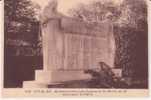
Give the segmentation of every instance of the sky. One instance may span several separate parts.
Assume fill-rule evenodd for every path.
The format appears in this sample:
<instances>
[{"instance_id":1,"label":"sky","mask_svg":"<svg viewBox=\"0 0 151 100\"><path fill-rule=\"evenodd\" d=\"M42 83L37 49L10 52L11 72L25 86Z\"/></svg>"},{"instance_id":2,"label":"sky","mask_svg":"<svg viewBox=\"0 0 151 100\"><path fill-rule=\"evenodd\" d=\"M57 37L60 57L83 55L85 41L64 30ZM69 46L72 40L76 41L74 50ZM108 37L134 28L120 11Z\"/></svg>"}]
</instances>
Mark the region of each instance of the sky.
<instances>
[{"instance_id":1,"label":"sky","mask_svg":"<svg viewBox=\"0 0 151 100\"><path fill-rule=\"evenodd\" d=\"M58 0L58 11L63 13L64 14L68 15L67 14L69 9L73 8L71 7L76 7L77 4L82 3L87 4L93 1L100 1L98 0ZM42 9L47 5L50 0L30 0L34 2L34 3L38 3L41 7ZM121 0L112 0L116 3L118 3L119 1L123 1Z\"/></svg>"}]
</instances>

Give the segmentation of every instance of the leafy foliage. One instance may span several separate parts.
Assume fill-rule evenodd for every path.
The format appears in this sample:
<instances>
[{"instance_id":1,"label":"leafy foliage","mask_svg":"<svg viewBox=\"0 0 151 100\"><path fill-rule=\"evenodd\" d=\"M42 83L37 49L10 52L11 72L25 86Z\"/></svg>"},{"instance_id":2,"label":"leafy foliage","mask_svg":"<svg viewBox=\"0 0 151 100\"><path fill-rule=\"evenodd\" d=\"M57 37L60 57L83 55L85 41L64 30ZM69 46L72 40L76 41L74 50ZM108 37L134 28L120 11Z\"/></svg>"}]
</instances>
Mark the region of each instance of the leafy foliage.
<instances>
[{"instance_id":1,"label":"leafy foliage","mask_svg":"<svg viewBox=\"0 0 151 100\"><path fill-rule=\"evenodd\" d=\"M38 38L39 30L39 22L37 18L37 11L39 8L38 6L31 3L31 0L4 0L4 10L5 8L4 17L4 33L5 39L4 44L5 42L4 61L4 87L8 88L17 87L21 87L22 85L22 81L27 80L29 80L33 78L33 74L36 67L37 68L42 65L42 59L41 55L39 55L41 51L38 49L42 49L36 46L39 42Z\"/></svg>"},{"instance_id":2,"label":"leafy foliage","mask_svg":"<svg viewBox=\"0 0 151 100\"><path fill-rule=\"evenodd\" d=\"M18 51L20 50L20 45L21 46L28 46L23 44L28 44L29 47L30 45L33 50L37 48L35 48L39 43L39 31L40 31L38 18L37 17L37 10L39 10L39 6L34 4L29 0L5 0L4 6L5 12L4 16L5 20L4 22L5 42L5 46L15 46L9 50L9 52L13 51L12 50L17 52ZM24 51L24 54L26 54L26 51ZM16 48L15 50L13 49ZM5 48L7 49L7 47ZM10 42L11 41L13 42ZM21 47L22 48L24 47Z\"/></svg>"},{"instance_id":3,"label":"leafy foliage","mask_svg":"<svg viewBox=\"0 0 151 100\"><path fill-rule=\"evenodd\" d=\"M35 12L38 7L35 4L35 6L30 2L32 1L26 0L5 0L5 6L4 4L5 14L5 39L7 42L7 39L18 39L26 41L33 43L35 40L35 35L37 31L38 33L38 21L36 16L36 12Z\"/></svg>"},{"instance_id":4,"label":"leafy foliage","mask_svg":"<svg viewBox=\"0 0 151 100\"><path fill-rule=\"evenodd\" d=\"M92 22L90 23L102 21L108 19L112 20L116 20L118 17L120 13L120 11L118 9L117 5L110 1L96 1L98 2L93 2L93 3L88 5L80 4L77 8L73 9L70 10L69 13L72 17L74 17L82 19L85 21Z\"/></svg>"},{"instance_id":5,"label":"leafy foliage","mask_svg":"<svg viewBox=\"0 0 151 100\"><path fill-rule=\"evenodd\" d=\"M147 78L147 66L148 68L147 61L147 44L148 46L147 40L148 42L147 36L148 38L147 31L147 5L145 1L146 0L124 0L121 6L120 5L121 13L121 14L115 25L116 25L117 31L114 32L116 33L115 35L117 44L116 59L115 65L123 68L123 75L127 77L127 76L132 77L136 79L140 79Z\"/></svg>"}]
</instances>

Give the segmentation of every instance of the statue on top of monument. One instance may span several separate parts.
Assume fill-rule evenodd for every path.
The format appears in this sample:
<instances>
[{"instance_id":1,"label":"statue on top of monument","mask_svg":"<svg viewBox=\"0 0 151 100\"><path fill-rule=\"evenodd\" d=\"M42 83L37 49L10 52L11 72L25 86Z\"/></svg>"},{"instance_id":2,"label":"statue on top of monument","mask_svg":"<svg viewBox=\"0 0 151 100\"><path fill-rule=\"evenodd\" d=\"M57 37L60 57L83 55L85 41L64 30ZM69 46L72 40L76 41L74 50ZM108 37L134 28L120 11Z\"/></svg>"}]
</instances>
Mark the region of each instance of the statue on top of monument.
<instances>
[{"instance_id":1,"label":"statue on top of monument","mask_svg":"<svg viewBox=\"0 0 151 100\"><path fill-rule=\"evenodd\" d=\"M44 9L41 15L41 16L40 20L41 18L41 23L44 24L46 24L50 19L59 18L62 16L60 13L58 13L57 9L58 5L58 1L56 0L49 0L49 3L48 4Z\"/></svg>"},{"instance_id":2,"label":"statue on top of monument","mask_svg":"<svg viewBox=\"0 0 151 100\"><path fill-rule=\"evenodd\" d=\"M49 11L53 13L53 12L57 12L57 8L58 4L57 0L50 0L47 7L45 9L49 8Z\"/></svg>"}]
</instances>

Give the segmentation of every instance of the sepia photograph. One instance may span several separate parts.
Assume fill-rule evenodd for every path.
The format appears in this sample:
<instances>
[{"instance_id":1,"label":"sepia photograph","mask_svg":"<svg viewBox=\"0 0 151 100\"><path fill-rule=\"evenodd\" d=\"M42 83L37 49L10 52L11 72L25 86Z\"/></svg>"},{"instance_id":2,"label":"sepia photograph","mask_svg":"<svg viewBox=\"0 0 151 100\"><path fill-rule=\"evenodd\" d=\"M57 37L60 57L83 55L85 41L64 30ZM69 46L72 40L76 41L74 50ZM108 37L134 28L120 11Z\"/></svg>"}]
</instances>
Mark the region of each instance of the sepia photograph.
<instances>
[{"instance_id":1,"label":"sepia photograph","mask_svg":"<svg viewBox=\"0 0 151 100\"><path fill-rule=\"evenodd\" d=\"M125 92L128 90L149 90L148 50L148 5L147 0L4 0L4 55L3 78L3 90L14 89L24 89L28 92L33 89L47 89L47 91L53 89L61 89L65 90L72 89L76 93L74 90L80 89L84 90L89 89L89 92L94 89L101 90L113 90L113 92L118 94L118 90ZM75 96L77 95L67 94L65 96ZM92 96L90 93L83 96ZM104 93L111 92L112 91L107 91Z\"/></svg>"}]
</instances>

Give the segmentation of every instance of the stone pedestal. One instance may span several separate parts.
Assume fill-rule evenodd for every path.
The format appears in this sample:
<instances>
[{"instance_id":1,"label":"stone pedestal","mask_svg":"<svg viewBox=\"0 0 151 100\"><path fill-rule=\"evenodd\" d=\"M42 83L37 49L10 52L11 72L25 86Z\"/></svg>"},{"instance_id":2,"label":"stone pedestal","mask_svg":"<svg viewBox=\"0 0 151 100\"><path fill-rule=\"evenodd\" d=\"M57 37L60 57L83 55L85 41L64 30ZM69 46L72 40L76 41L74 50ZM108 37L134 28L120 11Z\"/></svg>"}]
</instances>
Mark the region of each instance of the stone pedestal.
<instances>
[{"instance_id":1,"label":"stone pedestal","mask_svg":"<svg viewBox=\"0 0 151 100\"><path fill-rule=\"evenodd\" d=\"M70 81L80 80L84 80L91 79L91 76L88 74L86 74L82 71L72 71L68 70L67 72L67 70L65 71L61 70L63 71L59 70L48 71L40 70L36 70L35 76L35 80L33 81L24 81L23 83L23 87L26 88L46 88L50 85L62 84L62 83Z\"/></svg>"}]
</instances>

